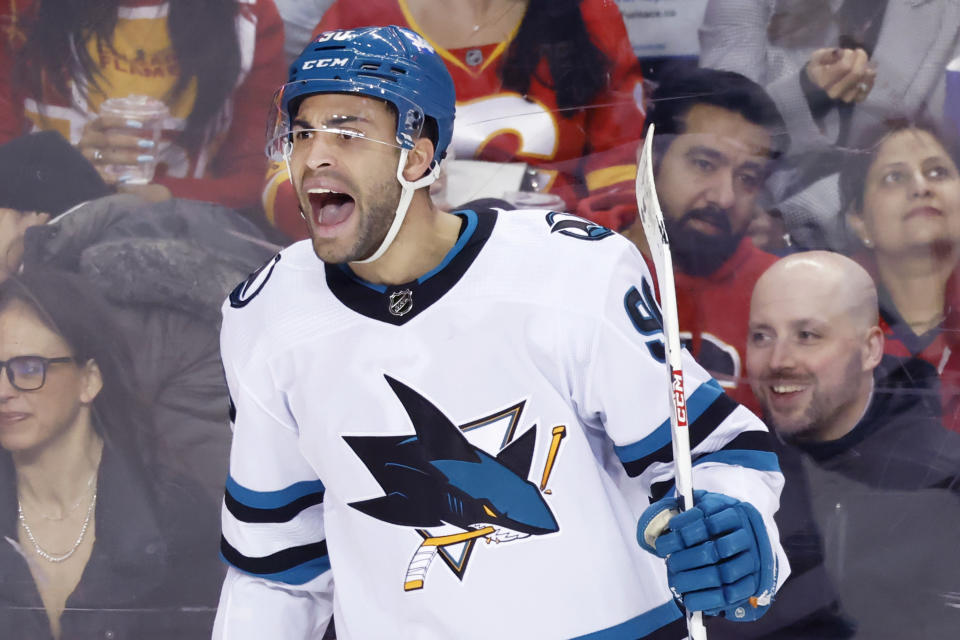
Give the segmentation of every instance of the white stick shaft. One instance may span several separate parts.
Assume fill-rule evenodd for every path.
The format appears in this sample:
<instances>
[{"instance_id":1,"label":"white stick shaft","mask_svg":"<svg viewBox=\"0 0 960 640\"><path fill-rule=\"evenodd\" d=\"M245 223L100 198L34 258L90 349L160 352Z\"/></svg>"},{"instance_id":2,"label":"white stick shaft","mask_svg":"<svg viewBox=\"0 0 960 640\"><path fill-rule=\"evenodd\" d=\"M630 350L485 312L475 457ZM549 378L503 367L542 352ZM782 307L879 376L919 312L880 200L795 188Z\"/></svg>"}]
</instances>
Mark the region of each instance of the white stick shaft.
<instances>
[{"instance_id":1,"label":"white stick shaft","mask_svg":"<svg viewBox=\"0 0 960 640\"><path fill-rule=\"evenodd\" d=\"M687 418L686 395L683 376L676 295L672 258L661 211L654 186L652 163L653 125L648 130L638 164L636 192L640 217L656 273L660 296L666 364L669 370L670 396L672 410L670 418L676 489L683 510L693 506L692 485L692 465ZM701 612L688 612L687 621L690 640L707 640Z\"/></svg>"}]
</instances>

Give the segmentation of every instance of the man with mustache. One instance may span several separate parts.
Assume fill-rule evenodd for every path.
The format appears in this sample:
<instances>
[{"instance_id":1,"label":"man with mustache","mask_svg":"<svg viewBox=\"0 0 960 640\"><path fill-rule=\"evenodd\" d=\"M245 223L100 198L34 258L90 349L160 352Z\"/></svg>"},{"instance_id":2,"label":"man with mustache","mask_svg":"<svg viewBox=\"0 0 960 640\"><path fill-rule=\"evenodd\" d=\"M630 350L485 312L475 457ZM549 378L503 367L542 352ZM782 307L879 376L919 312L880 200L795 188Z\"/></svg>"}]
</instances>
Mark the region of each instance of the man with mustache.
<instances>
[{"instance_id":1,"label":"man with mustache","mask_svg":"<svg viewBox=\"0 0 960 640\"><path fill-rule=\"evenodd\" d=\"M793 570L767 622L791 620L793 629L820 630L806 637L852 637L835 632L828 636L818 625L830 619L834 629L842 628L831 587L824 585L824 568L859 638L947 637L956 632L960 613L952 604L960 586L960 555L955 535L960 522L957 492L960 482L960 436L943 428L924 403L922 394L937 391L909 388L912 378L924 378L922 360L902 365L895 358L883 355L883 334L878 324L877 290L869 274L855 262L837 253L814 251L784 257L764 273L757 282L751 299L746 371L767 423L779 437L777 449L787 484L776 519Z\"/></svg>"},{"instance_id":2,"label":"man with mustache","mask_svg":"<svg viewBox=\"0 0 960 640\"><path fill-rule=\"evenodd\" d=\"M783 121L774 103L760 86L738 73L706 69L696 69L667 74L655 93L650 120L655 126L654 167L656 187L669 235L674 262L681 338L687 348L720 382L734 399L751 407L753 399L748 386L742 382L742 363L746 340L745 314L754 282L777 259L755 247L747 236L747 229L758 210L758 200L773 159L786 149ZM636 223L623 231L650 260L642 225Z\"/></svg>"}]
</instances>

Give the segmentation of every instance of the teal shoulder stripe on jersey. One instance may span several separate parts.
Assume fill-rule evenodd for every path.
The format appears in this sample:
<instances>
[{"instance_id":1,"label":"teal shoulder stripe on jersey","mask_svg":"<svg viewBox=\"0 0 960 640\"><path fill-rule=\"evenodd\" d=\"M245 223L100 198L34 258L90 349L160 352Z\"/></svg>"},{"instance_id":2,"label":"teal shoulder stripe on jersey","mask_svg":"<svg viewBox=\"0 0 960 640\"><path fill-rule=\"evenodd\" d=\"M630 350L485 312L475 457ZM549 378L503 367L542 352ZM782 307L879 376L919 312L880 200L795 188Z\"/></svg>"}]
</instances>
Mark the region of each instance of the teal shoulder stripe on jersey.
<instances>
[{"instance_id":1,"label":"teal shoulder stripe on jersey","mask_svg":"<svg viewBox=\"0 0 960 640\"><path fill-rule=\"evenodd\" d=\"M635 640L646 636L679 618L683 615L673 600L627 621L612 627L577 637L573 640Z\"/></svg>"},{"instance_id":2,"label":"teal shoulder stripe on jersey","mask_svg":"<svg viewBox=\"0 0 960 640\"><path fill-rule=\"evenodd\" d=\"M272 491L262 492L245 488L228 475L226 483L226 489L234 499L246 506L258 509L276 509L287 505L304 496L324 492L325 488L320 480L298 482L283 489Z\"/></svg>"},{"instance_id":3,"label":"teal shoulder stripe on jersey","mask_svg":"<svg viewBox=\"0 0 960 640\"><path fill-rule=\"evenodd\" d=\"M719 462L724 464L735 465L762 471L781 471L777 455L770 451L746 450L735 450L721 450L701 456L693 462L694 466L708 462Z\"/></svg>"},{"instance_id":4,"label":"teal shoulder stripe on jersey","mask_svg":"<svg viewBox=\"0 0 960 640\"><path fill-rule=\"evenodd\" d=\"M671 444L670 422L668 418L648 436L633 444L615 447L615 451L623 464L639 460ZM701 384L690 396L687 401L688 424L696 421L713 402L724 393L722 388L717 381L711 378L710 380Z\"/></svg>"},{"instance_id":5,"label":"teal shoulder stripe on jersey","mask_svg":"<svg viewBox=\"0 0 960 640\"><path fill-rule=\"evenodd\" d=\"M280 572L265 574L252 573L241 568L230 562L221 551L220 556L221 561L248 575L259 578L263 578L291 585L302 585L330 570L331 566L329 556L322 557L313 559L290 569Z\"/></svg>"}]
</instances>

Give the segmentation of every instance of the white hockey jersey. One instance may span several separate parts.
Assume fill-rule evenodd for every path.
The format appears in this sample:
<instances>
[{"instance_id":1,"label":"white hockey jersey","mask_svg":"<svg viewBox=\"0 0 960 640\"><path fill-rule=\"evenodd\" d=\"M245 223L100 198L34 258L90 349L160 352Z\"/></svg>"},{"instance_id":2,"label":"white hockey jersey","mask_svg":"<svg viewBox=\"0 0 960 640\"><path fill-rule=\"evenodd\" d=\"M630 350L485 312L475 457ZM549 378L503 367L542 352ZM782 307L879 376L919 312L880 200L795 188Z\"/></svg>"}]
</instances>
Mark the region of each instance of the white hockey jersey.
<instances>
[{"instance_id":1,"label":"white hockey jersey","mask_svg":"<svg viewBox=\"0 0 960 640\"><path fill-rule=\"evenodd\" d=\"M346 266L322 264L307 240L290 246L233 292L223 309L222 354L234 410L234 436L223 516L222 555L229 565L214 637L232 639L319 638L333 615L339 638L683 638L683 620L667 586L664 562L638 547L635 526L651 495L658 497L673 489L669 391L657 308L648 271L634 245L606 229L570 215L544 211L462 212L462 235L439 267L414 282L396 287L360 281ZM783 481L763 423L730 399L688 355L684 357L695 486L749 501L763 514L780 560L780 584L789 572L773 521Z\"/></svg>"}]
</instances>

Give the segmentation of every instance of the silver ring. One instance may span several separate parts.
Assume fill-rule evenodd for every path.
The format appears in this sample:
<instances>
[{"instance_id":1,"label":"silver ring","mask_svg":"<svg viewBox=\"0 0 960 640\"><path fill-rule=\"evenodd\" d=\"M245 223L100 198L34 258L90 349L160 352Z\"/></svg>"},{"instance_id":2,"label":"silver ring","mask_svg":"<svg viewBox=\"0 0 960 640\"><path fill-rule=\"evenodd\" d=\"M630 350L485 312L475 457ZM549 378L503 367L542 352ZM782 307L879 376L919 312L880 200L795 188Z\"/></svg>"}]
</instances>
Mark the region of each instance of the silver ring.
<instances>
[{"instance_id":1,"label":"silver ring","mask_svg":"<svg viewBox=\"0 0 960 640\"><path fill-rule=\"evenodd\" d=\"M93 152L93 161L96 162L100 162L103 158L103 154L101 150L99 149L94 149Z\"/></svg>"},{"instance_id":2,"label":"silver ring","mask_svg":"<svg viewBox=\"0 0 960 640\"><path fill-rule=\"evenodd\" d=\"M864 82L859 82L856 86L857 90L862 93L866 93L869 91L870 87L868 83Z\"/></svg>"}]
</instances>

